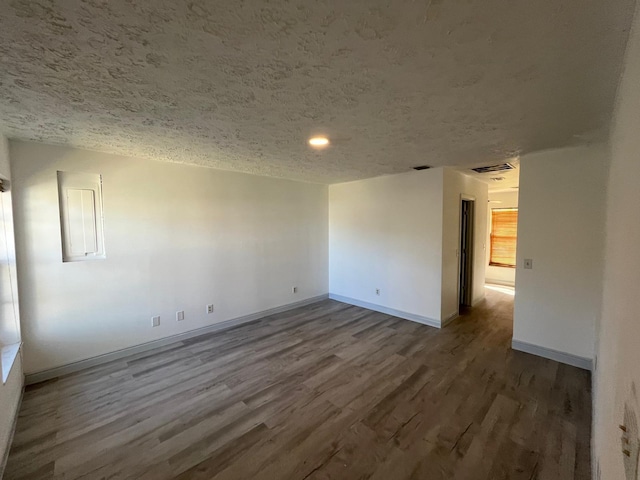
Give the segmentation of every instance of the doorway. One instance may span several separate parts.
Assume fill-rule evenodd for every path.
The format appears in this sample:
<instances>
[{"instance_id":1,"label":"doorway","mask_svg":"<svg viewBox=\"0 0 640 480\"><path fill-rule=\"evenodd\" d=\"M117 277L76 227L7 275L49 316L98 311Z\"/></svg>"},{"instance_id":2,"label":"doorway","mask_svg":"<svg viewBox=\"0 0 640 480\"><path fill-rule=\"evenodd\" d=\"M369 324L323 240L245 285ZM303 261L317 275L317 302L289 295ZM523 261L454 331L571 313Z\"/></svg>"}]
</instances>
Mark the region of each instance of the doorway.
<instances>
[{"instance_id":1,"label":"doorway","mask_svg":"<svg viewBox=\"0 0 640 480\"><path fill-rule=\"evenodd\" d=\"M474 229L475 200L462 198L461 203L460 243L459 288L459 305L462 307L468 307L472 305L473 297L473 271Z\"/></svg>"}]
</instances>

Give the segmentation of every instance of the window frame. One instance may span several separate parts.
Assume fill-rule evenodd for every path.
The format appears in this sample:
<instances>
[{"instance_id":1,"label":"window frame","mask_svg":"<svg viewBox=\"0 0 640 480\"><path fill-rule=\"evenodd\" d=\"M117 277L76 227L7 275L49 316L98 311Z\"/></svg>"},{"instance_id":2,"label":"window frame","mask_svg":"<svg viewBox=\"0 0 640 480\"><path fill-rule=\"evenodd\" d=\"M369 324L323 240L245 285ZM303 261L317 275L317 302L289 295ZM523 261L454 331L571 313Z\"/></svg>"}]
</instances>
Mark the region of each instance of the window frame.
<instances>
[{"instance_id":1,"label":"window frame","mask_svg":"<svg viewBox=\"0 0 640 480\"><path fill-rule=\"evenodd\" d=\"M507 268L516 268L517 264L516 251L517 253L517 221L516 224L516 236L502 236L505 237L512 237L514 244L513 251L514 249L514 264L509 264L501 263L493 261L494 251L494 222L493 218L494 212L507 211L514 211L519 213L518 207L503 207L499 208L491 208L490 227L489 238L490 236L489 249L489 266Z\"/></svg>"}]
</instances>

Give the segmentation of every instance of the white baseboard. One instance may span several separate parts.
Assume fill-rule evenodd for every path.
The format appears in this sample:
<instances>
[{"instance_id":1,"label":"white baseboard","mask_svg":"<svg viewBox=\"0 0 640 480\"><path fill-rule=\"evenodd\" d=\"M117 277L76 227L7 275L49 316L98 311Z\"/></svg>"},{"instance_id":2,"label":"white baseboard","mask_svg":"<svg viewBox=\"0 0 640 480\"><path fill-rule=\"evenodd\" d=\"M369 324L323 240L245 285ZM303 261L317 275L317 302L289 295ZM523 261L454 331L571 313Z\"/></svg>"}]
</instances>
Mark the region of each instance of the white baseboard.
<instances>
[{"instance_id":1,"label":"white baseboard","mask_svg":"<svg viewBox=\"0 0 640 480\"><path fill-rule=\"evenodd\" d=\"M503 286L511 287L515 287L515 282L511 281L503 280L497 280L486 278L485 280L485 284Z\"/></svg>"},{"instance_id":2,"label":"white baseboard","mask_svg":"<svg viewBox=\"0 0 640 480\"><path fill-rule=\"evenodd\" d=\"M268 316L280 313L328 299L328 293L300 301L269 309L228 320L201 328L192 330L135 346L123 349L43 371L25 375L25 385L30 385L106 363L115 360L171 344L180 341L226 329L256 320Z\"/></svg>"},{"instance_id":3,"label":"white baseboard","mask_svg":"<svg viewBox=\"0 0 640 480\"><path fill-rule=\"evenodd\" d=\"M593 365L592 359L571 354L544 347L512 339L512 349L535 355L587 370L592 371Z\"/></svg>"},{"instance_id":4,"label":"white baseboard","mask_svg":"<svg viewBox=\"0 0 640 480\"><path fill-rule=\"evenodd\" d=\"M406 312L383 306L335 294L330 293L329 298L340 302L349 304L371 310L383 313L397 317L409 320L429 326L437 328L441 328L441 322L431 318L416 314Z\"/></svg>"}]
</instances>

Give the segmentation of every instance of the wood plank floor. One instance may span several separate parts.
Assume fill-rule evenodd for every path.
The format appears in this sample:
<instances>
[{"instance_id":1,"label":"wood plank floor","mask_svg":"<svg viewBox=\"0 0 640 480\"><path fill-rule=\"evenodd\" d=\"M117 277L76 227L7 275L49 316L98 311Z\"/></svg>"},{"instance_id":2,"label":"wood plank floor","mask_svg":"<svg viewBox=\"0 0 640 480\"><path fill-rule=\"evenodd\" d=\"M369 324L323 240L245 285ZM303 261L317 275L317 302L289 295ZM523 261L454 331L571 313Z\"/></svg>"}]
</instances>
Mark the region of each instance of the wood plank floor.
<instances>
[{"instance_id":1,"label":"wood plank floor","mask_svg":"<svg viewBox=\"0 0 640 480\"><path fill-rule=\"evenodd\" d=\"M433 328L329 300L221 332L185 341L26 388L26 390L4 479L268 479L429 479L563 479L590 479L590 376L588 372L511 350L512 296L489 290L487 300L441 331Z\"/></svg>"}]
</instances>

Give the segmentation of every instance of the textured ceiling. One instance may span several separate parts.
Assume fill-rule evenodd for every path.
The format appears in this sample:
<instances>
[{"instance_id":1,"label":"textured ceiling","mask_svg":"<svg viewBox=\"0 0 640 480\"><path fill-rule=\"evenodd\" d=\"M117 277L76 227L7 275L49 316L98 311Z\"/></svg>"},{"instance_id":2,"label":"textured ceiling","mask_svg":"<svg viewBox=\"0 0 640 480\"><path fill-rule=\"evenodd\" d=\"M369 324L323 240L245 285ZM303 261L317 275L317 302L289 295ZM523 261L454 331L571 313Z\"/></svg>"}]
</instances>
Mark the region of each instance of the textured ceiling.
<instances>
[{"instance_id":1,"label":"textured ceiling","mask_svg":"<svg viewBox=\"0 0 640 480\"><path fill-rule=\"evenodd\" d=\"M12 137L142 157L317 182L330 183L405 171L416 165L462 165L501 160L525 152L568 145L606 136L634 0L393 0L231 0L169 1L147 0L3 0L0 5L0 130ZM334 142L323 152L310 151L305 140L314 133L326 133Z\"/></svg>"}]
</instances>

